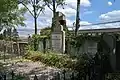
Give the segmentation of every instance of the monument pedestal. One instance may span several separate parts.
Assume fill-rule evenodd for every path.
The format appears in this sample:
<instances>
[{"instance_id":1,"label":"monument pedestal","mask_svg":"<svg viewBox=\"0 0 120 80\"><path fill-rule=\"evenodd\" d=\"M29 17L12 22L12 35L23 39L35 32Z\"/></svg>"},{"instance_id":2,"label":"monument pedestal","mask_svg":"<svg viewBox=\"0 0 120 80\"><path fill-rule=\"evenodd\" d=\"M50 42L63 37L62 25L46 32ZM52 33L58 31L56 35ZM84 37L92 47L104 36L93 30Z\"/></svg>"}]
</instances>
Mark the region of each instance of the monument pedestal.
<instances>
[{"instance_id":1,"label":"monument pedestal","mask_svg":"<svg viewBox=\"0 0 120 80\"><path fill-rule=\"evenodd\" d=\"M52 50L58 52L64 53L65 51L65 31L63 30L63 26L64 25L60 24L60 20L64 20L63 14L59 12L57 12L56 15L57 16L53 19L55 20L54 23L55 23L52 34L51 38L52 40Z\"/></svg>"},{"instance_id":2,"label":"monument pedestal","mask_svg":"<svg viewBox=\"0 0 120 80\"><path fill-rule=\"evenodd\" d=\"M53 32L52 35L52 47L53 51L55 51L63 53L65 52L65 32L63 31L59 32Z\"/></svg>"}]
</instances>

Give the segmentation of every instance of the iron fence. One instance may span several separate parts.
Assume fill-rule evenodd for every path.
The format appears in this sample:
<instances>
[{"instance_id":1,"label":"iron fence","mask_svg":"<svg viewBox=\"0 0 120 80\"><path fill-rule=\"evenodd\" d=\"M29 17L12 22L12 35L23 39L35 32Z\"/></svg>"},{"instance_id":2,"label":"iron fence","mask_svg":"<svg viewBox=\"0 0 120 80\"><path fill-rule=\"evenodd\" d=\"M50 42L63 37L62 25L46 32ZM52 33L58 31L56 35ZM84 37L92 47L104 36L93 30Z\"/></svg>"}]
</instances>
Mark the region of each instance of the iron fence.
<instances>
[{"instance_id":1,"label":"iron fence","mask_svg":"<svg viewBox=\"0 0 120 80\"><path fill-rule=\"evenodd\" d=\"M33 78L29 77L27 76L29 75L24 76L26 75L17 74L13 72L15 71L7 72L0 73L0 80L86 80L85 77L86 76L80 77L82 75L78 72L70 72L63 70L65 71L59 72L55 72L52 76L51 78L50 75L46 76L47 75L40 76L36 74L35 74Z\"/></svg>"},{"instance_id":2,"label":"iron fence","mask_svg":"<svg viewBox=\"0 0 120 80\"><path fill-rule=\"evenodd\" d=\"M6 72L1 72L0 75L0 80L26 80L28 78L23 75L19 74L15 74L14 71L8 72L10 71Z\"/></svg>"},{"instance_id":3,"label":"iron fence","mask_svg":"<svg viewBox=\"0 0 120 80\"><path fill-rule=\"evenodd\" d=\"M12 71L8 70L10 71L4 70L0 71L0 80L120 80L120 73L110 73L102 74L100 70L100 67L99 66L91 65L92 66L88 66L90 67L86 69L88 70L80 71L63 70L54 72L52 74L46 73L44 74L43 72L41 75L36 73L35 75L35 73L31 75L32 74L27 74L19 73L15 71L11 70Z\"/></svg>"}]
</instances>

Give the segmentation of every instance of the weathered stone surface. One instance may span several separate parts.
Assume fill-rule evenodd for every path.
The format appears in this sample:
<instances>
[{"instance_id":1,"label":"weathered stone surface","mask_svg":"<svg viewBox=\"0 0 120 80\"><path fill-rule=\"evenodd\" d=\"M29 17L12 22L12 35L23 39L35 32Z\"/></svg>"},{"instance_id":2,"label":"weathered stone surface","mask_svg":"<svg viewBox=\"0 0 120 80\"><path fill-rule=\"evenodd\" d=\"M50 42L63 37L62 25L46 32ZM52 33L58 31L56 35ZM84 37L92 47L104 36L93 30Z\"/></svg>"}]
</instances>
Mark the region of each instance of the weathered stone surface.
<instances>
[{"instance_id":1,"label":"weathered stone surface","mask_svg":"<svg viewBox=\"0 0 120 80\"><path fill-rule=\"evenodd\" d=\"M52 40L52 49L55 51L63 53L65 52L65 33L63 29L63 27L60 23L59 20L64 19L63 14L58 12L56 14L55 23L55 27L54 28L51 36Z\"/></svg>"}]
</instances>

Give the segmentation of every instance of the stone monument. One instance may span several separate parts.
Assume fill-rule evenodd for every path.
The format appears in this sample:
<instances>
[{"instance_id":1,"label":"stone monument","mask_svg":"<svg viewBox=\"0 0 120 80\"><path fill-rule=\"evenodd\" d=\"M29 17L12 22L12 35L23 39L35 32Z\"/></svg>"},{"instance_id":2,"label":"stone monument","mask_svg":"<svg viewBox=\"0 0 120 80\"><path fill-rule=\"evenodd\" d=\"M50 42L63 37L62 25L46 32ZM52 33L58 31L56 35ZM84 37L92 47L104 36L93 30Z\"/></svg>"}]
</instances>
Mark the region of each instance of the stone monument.
<instances>
[{"instance_id":1,"label":"stone monument","mask_svg":"<svg viewBox=\"0 0 120 80\"><path fill-rule=\"evenodd\" d=\"M108 53L109 54L110 64L111 66L114 71L116 70L116 56L115 52L116 40L115 36L112 34L107 34L109 33L103 35L103 40L104 40L106 44L109 48L107 49L104 48L106 46L103 46L103 54L104 53Z\"/></svg>"},{"instance_id":2,"label":"stone monument","mask_svg":"<svg viewBox=\"0 0 120 80\"><path fill-rule=\"evenodd\" d=\"M52 38L52 47L53 51L55 51L63 53L65 52L65 31L63 30L63 26L60 22L62 19L64 22L65 17L63 13L59 12L56 12L56 17L54 18L55 20L54 19L55 23L53 30L51 38L52 36L51 40Z\"/></svg>"}]
</instances>

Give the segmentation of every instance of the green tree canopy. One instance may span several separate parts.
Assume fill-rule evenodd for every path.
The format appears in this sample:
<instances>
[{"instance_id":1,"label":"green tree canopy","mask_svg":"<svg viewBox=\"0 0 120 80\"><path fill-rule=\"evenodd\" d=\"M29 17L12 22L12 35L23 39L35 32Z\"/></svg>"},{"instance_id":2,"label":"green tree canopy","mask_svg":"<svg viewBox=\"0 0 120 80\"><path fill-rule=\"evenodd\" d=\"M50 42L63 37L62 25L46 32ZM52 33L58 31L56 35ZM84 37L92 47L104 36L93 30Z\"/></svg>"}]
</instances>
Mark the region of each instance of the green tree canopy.
<instances>
[{"instance_id":1,"label":"green tree canopy","mask_svg":"<svg viewBox=\"0 0 120 80\"><path fill-rule=\"evenodd\" d=\"M49 27L45 27L47 28L44 28L40 30L40 34L41 36L45 36L50 37L51 33L51 28Z\"/></svg>"},{"instance_id":2,"label":"green tree canopy","mask_svg":"<svg viewBox=\"0 0 120 80\"><path fill-rule=\"evenodd\" d=\"M8 28L9 27L15 27L19 25L24 26L25 26L24 21L23 23L24 19L25 21L24 14L26 11L26 9L24 8L19 8L18 5L17 0L0 0L0 30L4 29L2 28L4 27Z\"/></svg>"},{"instance_id":3,"label":"green tree canopy","mask_svg":"<svg viewBox=\"0 0 120 80\"><path fill-rule=\"evenodd\" d=\"M18 8L18 5L17 0L0 0L0 12L7 12L16 8Z\"/></svg>"}]
</instances>

